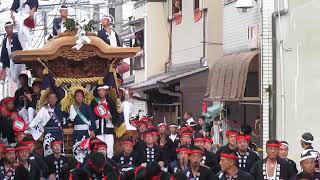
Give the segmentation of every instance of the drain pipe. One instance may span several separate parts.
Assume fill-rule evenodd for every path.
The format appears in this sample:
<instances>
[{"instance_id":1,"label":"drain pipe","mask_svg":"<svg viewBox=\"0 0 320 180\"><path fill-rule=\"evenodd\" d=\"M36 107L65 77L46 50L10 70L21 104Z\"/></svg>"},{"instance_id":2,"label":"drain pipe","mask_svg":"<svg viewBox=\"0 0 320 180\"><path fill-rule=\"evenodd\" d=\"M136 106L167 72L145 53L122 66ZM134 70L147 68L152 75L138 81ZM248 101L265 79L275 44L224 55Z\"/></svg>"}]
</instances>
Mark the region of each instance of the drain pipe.
<instances>
[{"instance_id":1,"label":"drain pipe","mask_svg":"<svg viewBox=\"0 0 320 180\"><path fill-rule=\"evenodd\" d=\"M284 7L285 8L280 11L275 11L272 15L272 48L273 56L272 65L273 73L272 97L273 98L272 105L273 103L272 110L272 116L271 127L273 127L269 129L276 129L276 125L277 113L277 92L276 94L277 86L276 84L277 80L277 31L276 33L277 28L276 19L280 16L284 15L288 13L288 0L284 0ZM281 81L282 87L281 91L282 91L281 97L282 109L281 107L282 113L281 111L282 117L282 126L286 125L285 124L284 115L284 84L283 75L281 75ZM283 40L281 38L280 43L280 52L284 48L283 44ZM283 133L282 136L284 136L284 132L282 129ZM277 133L273 133L275 137L275 135ZM282 66L281 71L283 70Z\"/></svg>"},{"instance_id":2,"label":"drain pipe","mask_svg":"<svg viewBox=\"0 0 320 180\"><path fill-rule=\"evenodd\" d=\"M172 62L172 33L173 29L172 31L173 27L173 19L172 17L168 19L169 25L170 23L169 38L169 50L167 62L165 62L165 73L167 73Z\"/></svg>"},{"instance_id":3,"label":"drain pipe","mask_svg":"<svg viewBox=\"0 0 320 180\"><path fill-rule=\"evenodd\" d=\"M200 59L200 67L204 67L203 66L204 63L202 62L206 60L206 42L207 44L206 37L206 23L207 13L208 9L206 8L205 8L202 10L203 14L203 35L202 39L203 37L202 42L202 52L203 54L201 58Z\"/></svg>"}]
</instances>

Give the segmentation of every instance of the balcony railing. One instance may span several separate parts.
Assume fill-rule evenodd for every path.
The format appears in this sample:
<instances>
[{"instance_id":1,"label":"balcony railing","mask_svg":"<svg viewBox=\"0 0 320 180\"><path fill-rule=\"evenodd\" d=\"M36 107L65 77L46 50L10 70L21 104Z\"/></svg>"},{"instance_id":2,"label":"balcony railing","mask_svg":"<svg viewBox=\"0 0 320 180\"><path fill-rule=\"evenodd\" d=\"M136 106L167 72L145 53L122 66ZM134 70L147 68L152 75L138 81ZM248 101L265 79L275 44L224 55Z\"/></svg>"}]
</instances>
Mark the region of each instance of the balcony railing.
<instances>
[{"instance_id":1,"label":"balcony railing","mask_svg":"<svg viewBox=\"0 0 320 180\"><path fill-rule=\"evenodd\" d=\"M145 0L138 0L134 5L135 10L136 9L142 6L143 6L143 4L147 1Z\"/></svg>"}]
</instances>

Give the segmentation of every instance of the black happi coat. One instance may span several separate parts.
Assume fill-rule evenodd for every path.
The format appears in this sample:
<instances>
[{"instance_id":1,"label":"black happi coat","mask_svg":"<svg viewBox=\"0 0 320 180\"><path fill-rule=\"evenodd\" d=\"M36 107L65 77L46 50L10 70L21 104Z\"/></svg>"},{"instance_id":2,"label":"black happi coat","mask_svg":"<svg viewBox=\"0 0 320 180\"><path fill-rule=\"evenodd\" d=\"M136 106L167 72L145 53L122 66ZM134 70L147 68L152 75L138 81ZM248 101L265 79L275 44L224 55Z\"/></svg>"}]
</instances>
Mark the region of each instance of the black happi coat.
<instances>
[{"instance_id":1,"label":"black happi coat","mask_svg":"<svg viewBox=\"0 0 320 180\"><path fill-rule=\"evenodd\" d=\"M15 107L18 111L22 108L27 104L24 99L25 94L32 94L32 88L28 86L26 87L22 87L16 90L15 93L15 99L14 101Z\"/></svg>"},{"instance_id":2,"label":"black happi coat","mask_svg":"<svg viewBox=\"0 0 320 180\"><path fill-rule=\"evenodd\" d=\"M173 162L171 161L175 160L176 155L175 150L176 152L176 149L173 143L167 135L165 139L166 142L162 148L161 145L160 147L163 153L163 159L166 163ZM160 145L160 140L160 139L159 137L158 144Z\"/></svg>"},{"instance_id":3,"label":"black happi coat","mask_svg":"<svg viewBox=\"0 0 320 180\"><path fill-rule=\"evenodd\" d=\"M41 174L40 167L38 167L36 163L33 161L28 161L29 165L29 169L26 169L23 165L19 165L16 169L15 171L15 175L14 180L40 180Z\"/></svg>"},{"instance_id":4,"label":"black happi coat","mask_svg":"<svg viewBox=\"0 0 320 180\"><path fill-rule=\"evenodd\" d=\"M12 127L13 127L13 122L9 117L5 116L0 116L0 131L1 129L0 133L2 134L2 138L7 138L8 143L10 144L15 142L15 140L14 131Z\"/></svg>"},{"instance_id":5,"label":"black happi coat","mask_svg":"<svg viewBox=\"0 0 320 180\"><path fill-rule=\"evenodd\" d=\"M136 148L134 152L135 166L140 166L142 163L155 162L163 161L163 157L161 149L159 146L155 145L151 148L150 148L144 143L143 143L136 147Z\"/></svg>"},{"instance_id":6,"label":"black happi coat","mask_svg":"<svg viewBox=\"0 0 320 180\"><path fill-rule=\"evenodd\" d=\"M41 173L41 177L46 177L46 179L49 175L49 170L47 165L46 162L45 162L43 157L34 152L33 151L30 155L30 159L29 157L30 160L35 162L36 163L39 168L40 166Z\"/></svg>"},{"instance_id":7,"label":"black happi coat","mask_svg":"<svg viewBox=\"0 0 320 180\"><path fill-rule=\"evenodd\" d=\"M244 171L240 170L239 170L237 174L235 176L231 177L229 177L226 173L222 172L218 173L217 176L219 180L255 180L253 176L250 174Z\"/></svg>"},{"instance_id":8,"label":"black happi coat","mask_svg":"<svg viewBox=\"0 0 320 180\"><path fill-rule=\"evenodd\" d=\"M110 163L106 162L105 167L103 171L104 172L96 173L88 164L83 166L82 169L87 172L88 172L91 179L92 180L103 180L103 178L106 178L108 180L118 180L118 175L115 171L114 169Z\"/></svg>"},{"instance_id":9,"label":"black happi coat","mask_svg":"<svg viewBox=\"0 0 320 180\"><path fill-rule=\"evenodd\" d=\"M188 163L188 165L184 171L181 167L181 165L179 161L180 160L176 160L176 161L170 163L168 167L168 172L172 174L179 172L181 172L185 174L186 174L187 171L190 171L190 167Z\"/></svg>"},{"instance_id":10,"label":"black happi coat","mask_svg":"<svg viewBox=\"0 0 320 180\"><path fill-rule=\"evenodd\" d=\"M201 163L204 164L204 165L209 167L211 171L215 172L213 173L215 174L219 172L219 162L217 160L216 154L213 153L208 151L205 148L203 155Z\"/></svg>"},{"instance_id":11,"label":"black happi coat","mask_svg":"<svg viewBox=\"0 0 320 180\"><path fill-rule=\"evenodd\" d=\"M279 179L289 180L295 177L296 175L296 174L290 165L286 160L279 158L277 160L277 167L275 167L280 169L278 170L276 170L276 174L279 171L280 172L279 177ZM267 176L263 175L267 172L266 167L267 158L257 162L251 169L250 171L251 175L253 175L255 179L260 180L265 180Z\"/></svg>"},{"instance_id":12,"label":"black happi coat","mask_svg":"<svg viewBox=\"0 0 320 180\"><path fill-rule=\"evenodd\" d=\"M67 173L68 172L64 171L65 167L68 163L68 158L62 155L61 154L60 158L57 158L52 154L46 157L45 156L45 160L49 169L49 174L55 174L56 179L59 180L63 180L67 177Z\"/></svg>"},{"instance_id":13,"label":"black happi coat","mask_svg":"<svg viewBox=\"0 0 320 180\"><path fill-rule=\"evenodd\" d=\"M133 154L132 152L129 156L125 156L124 153L120 153L122 154L115 155L112 159L114 161L119 165L122 166L130 166L134 165L134 161L135 163L134 159Z\"/></svg>"},{"instance_id":14,"label":"black happi coat","mask_svg":"<svg viewBox=\"0 0 320 180\"><path fill-rule=\"evenodd\" d=\"M107 121L106 120L105 118L102 118L98 116L94 113L94 109L98 104L97 100L98 101L100 101L100 98L96 98L91 101L90 107L92 110L96 127L95 132L96 135L109 134L114 134L114 128L112 128L104 127L104 132L100 132L102 131L102 121L104 121L104 126L105 126ZM112 120L111 120L113 125L115 126L118 125L119 114L117 111L115 102L108 96L106 98L106 102L109 108L109 111L111 115Z\"/></svg>"},{"instance_id":15,"label":"black happi coat","mask_svg":"<svg viewBox=\"0 0 320 180\"><path fill-rule=\"evenodd\" d=\"M10 59L6 45L7 45L7 36L3 39L2 43L1 54L1 58L0 60L3 64L3 68L10 68ZM11 52L17 51L18 50L22 50L22 47L18 38L18 34L17 33L13 33L11 41Z\"/></svg>"},{"instance_id":16,"label":"black happi coat","mask_svg":"<svg viewBox=\"0 0 320 180\"><path fill-rule=\"evenodd\" d=\"M187 176L188 180L217 180L217 178L208 168L201 166L200 166L197 174L195 175L192 174L191 167L189 171L187 171L185 175Z\"/></svg>"},{"instance_id":17,"label":"black happi coat","mask_svg":"<svg viewBox=\"0 0 320 180\"><path fill-rule=\"evenodd\" d=\"M293 160L289 159L287 159L287 160L291 166L294 172L297 174L298 172L296 164Z\"/></svg>"},{"instance_id":18,"label":"black happi coat","mask_svg":"<svg viewBox=\"0 0 320 180\"><path fill-rule=\"evenodd\" d=\"M3 174L4 178L6 178L6 180L14 180L15 172L15 168L12 164L12 167L7 170L8 171L5 170L4 159L1 159L0 162L0 174Z\"/></svg>"},{"instance_id":19,"label":"black happi coat","mask_svg":"<svg viewBox=\"0 0 320 180\"><path fill-rule=\"evenodd\" d=\"M241 155L239 152L240 151L237 151L238 157L238 166L240 170L244 171L249 173L251 168L252 168L255 163L260 160L260 158L257 153L253 152L253 151L248 149L245 155Z\"/></svg>"}]
</instances>

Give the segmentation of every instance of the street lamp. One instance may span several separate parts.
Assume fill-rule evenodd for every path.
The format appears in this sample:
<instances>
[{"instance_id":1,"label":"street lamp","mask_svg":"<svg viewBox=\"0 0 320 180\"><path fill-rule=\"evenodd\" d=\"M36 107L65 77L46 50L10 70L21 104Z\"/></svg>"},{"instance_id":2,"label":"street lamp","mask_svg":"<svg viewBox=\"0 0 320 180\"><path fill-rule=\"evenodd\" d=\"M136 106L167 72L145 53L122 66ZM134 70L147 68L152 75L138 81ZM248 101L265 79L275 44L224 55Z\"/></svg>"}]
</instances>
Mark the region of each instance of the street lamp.
<instances>
[{"instance_id":1,"label":"street lamp","mask_svg":"<svg viewBox=\"0 0 320 180\"><path fill-rule=\"evenodd\" d=\"M253 8L253 4L252 0L237 0L235 7L238 9L241 9L243 13L244 12L247 12L248 9Z\"/></svg>"}]
</instances>

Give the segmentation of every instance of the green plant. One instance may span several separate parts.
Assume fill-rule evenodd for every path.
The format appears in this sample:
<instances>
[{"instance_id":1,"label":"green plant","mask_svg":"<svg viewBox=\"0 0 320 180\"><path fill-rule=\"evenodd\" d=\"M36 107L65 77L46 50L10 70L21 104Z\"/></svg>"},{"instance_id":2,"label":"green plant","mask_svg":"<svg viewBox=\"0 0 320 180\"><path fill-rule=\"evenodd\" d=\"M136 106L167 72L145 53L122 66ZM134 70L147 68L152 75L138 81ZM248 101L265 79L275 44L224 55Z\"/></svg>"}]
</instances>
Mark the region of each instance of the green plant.
<instances>
[{"instance_id":1,"label":"green plant","mask_svg":"<svg viewBox=\"0 0 320 180\"><path fill-rule=\"evenodd\" d=\"M68 18L70 19L67 19L64 23L64 25L68 31L76 31L77 30L76 27L76 23L74 19Z\"/></svg>"},{"instance_id":2,"label":"green plant","mask_svg":"<svg viewBox=\"0 0 320 180\"><path fill-rule=\"evenodd\" d=\"M90 32L94 31L95 27L94 29L94 24L97 23L93 20L90 20L88 24L86 25L84 25L84 29L86 32Z\"/></svg>"}]
</instances>

